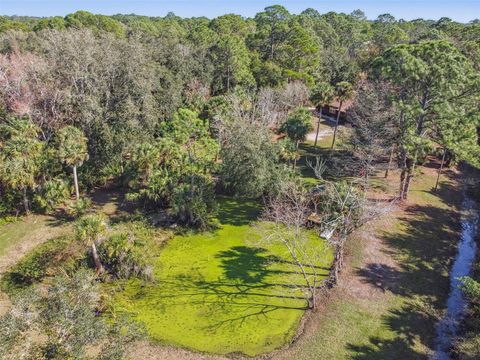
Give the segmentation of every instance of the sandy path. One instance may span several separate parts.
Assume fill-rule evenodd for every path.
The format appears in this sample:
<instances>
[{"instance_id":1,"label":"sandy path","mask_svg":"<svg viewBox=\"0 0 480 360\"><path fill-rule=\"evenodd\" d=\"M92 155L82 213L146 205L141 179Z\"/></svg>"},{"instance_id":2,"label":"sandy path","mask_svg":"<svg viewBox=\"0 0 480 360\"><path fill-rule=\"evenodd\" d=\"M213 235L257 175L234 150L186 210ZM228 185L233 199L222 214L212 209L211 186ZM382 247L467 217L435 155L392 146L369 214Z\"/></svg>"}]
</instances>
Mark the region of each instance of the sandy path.
<instances>
[{"instance_id":1,"label":"sandy path","mask_svg":"<svg viewBox=\"0 0 480 360\"><path fill-rule=\"evenodd\" d=\"M32 215L27 218L4 226L22 226L29 227L29 231L18 239L15 244L6 249L5 253L0 258L0 277L24 256L38 246L48 240L66 233L68 230L68 226L49 226L48 221L54 221L54 218L38 215L39 216ZM2 315L10 308L10 302L6 294L0 291L0 315Z\"/></svg>"},{"instance_id":2,"label":"sandy path","mask_svg":"<svg viewBox=\"0 0 480 360\"><path fill-rule=\"evenodd\" d=\"M320 130L318 136L318 140L327 137L331 135L333 135L333 128L329 129L326 129ZM306 140L309 141L315 141L316 133L316 131L315 131L307 134Z\"/></svg>"},{"instance_id":3,"label":"sandy path","mask_svg":"<svg viewBox=\"0 0 480 360\"><path fill-rule=\"evenodd\" d=\"M229 360L228 358L220 356L201 354L182 349L167 346L155 345L143 341L136 344L129 352L130 358L134 360Z\"/></svg>"},{"instance_id":4,"label":"sandy path","mask_svg":"<svg viewBox=\"0 0 480 360\"><path fill-rule=\"evenodd\" d=\"M7 225L8 226L31 226L32 231L21 237L16 241L14 245L9 247L5 252L5 253L0 259L0 275L1 275L28 253L36 247L48 240L66 233L68 228L65 226L49 226L47 222L55 219L42 216L32 216L28 219ZM37 224L39 221L43 226L32 226Z\"/></svg>"}]
</instances>

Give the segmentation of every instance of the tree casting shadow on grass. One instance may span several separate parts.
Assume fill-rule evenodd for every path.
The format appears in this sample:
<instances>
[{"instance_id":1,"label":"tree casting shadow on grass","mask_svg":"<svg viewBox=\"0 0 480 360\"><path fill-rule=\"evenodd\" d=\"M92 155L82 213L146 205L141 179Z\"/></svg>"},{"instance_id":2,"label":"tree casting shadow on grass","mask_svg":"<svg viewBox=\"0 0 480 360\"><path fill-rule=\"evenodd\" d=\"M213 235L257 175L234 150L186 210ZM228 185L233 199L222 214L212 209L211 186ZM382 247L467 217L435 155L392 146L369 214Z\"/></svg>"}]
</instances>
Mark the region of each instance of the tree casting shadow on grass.
<instances>
[{"instance_id":1,"label":"tree casting shadow on grass","mask_svg":"<svg viewBox=\"0 0 480 360\"><path fill-rule=\"evenodd\" d=\"M244 199L240 205L239 200L235 199L226 197L219 197L219 210L217 214L217 217L221 224L226 225L232 225L237 226L248 225L253 221L257 219L260 214L261 210L260 204L252 200Z\"/></svg>"},{"instance_id":2,"label":"tree casting shadow on grass","mask_svg":"<svg viewBox=\"0 0 480 360\"><path fill-rule=\"evenodd\" d=\"M392 310L383 316L383 324L397 336L394 340L370 337L368 345L348 344L349 350L355 354L351 357L356 360L377 359L427 359L428 355L418 352L419 343L431 350L434 348L435 334L435 326L439 318L439 309L445 308L449 289L448 273L451 265L451 256L455 253L460 231L457 213L451 209L425 205L414 205L406 209L406 216L400 219L401 228L396 231L383 234L384 241L389 247L389 254L398 260L398 267L393 267L383 264L371 263L357 270L357 274L366 282L384 291L388 291L405 298L405 302L400 308ZM447 205L458 205L455 197L461 197L461 192L446 183L435 195L440 197Z\"/></svg>"}]
</instances>

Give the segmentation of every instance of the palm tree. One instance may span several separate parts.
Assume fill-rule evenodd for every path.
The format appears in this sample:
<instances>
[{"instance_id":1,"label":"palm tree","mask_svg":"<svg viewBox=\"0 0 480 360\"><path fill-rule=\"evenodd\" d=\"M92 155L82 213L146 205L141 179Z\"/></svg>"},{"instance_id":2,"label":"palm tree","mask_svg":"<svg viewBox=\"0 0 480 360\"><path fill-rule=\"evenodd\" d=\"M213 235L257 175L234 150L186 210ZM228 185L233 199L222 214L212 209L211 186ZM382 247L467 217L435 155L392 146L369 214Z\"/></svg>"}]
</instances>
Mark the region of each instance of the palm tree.
<instances>
[{"instance_id":1,"label":"palm tree","mask_svg":"<svg viewBox=\"0 0 480 360\"><path fill-rule=\"evenodd\" d=\"M28 214L30 210L28 195L28 190L35 187L37 178L41 168L41 160L44 147L42 142L38 140L39 128L27 120L12 118L0 126L0 180L7 186L11 188L21 190L25 212Z\"/></svg>"},{"instance_id":2,"label":"palm tree","mask_svg":"<svg viewBox=\"0 0 480 360\"><path fill-rule=\"evenodd\" d=\"M58 137L58 153L61 160L68 166L72 167L73 171L76 198L78 202L80 197L78 184L77 167L81 166L84 161L88 160L87 139L81 130L73 126L66 126L59 131L57 135Z\"/></svg>"},{"instance_id":3,"label":"palm tree","mask_svg":"<svg viewBox=\"0 0 480 360\"><path fill-rule=\"evenodd\" d=\"M333 149L335 144L336 137L339 121L339 119L342 108L344 101L348 100L349 99L353 96L353 86L349 82L344 81L337 83L337 84L335 88L335 95L339 101L339 106L334 130L334 134L332 142L331 149Z\"/></svg>"},{"instance_id":4,"label":"palm tree","mask_svg":"<svg viewBox=\"0 0 480 360\"><path fill-rule=\"evenodd\" d=\"M102 273L104 269L98 254L97 249L97 243L106 232L107 228L107 223L106 218L100 215L90 214L82 217L76 222L75 227L75 233L78 240L84 241L87 245L91 247L91 252L97 273L98 274Z\"/></svg>"},{"instance_id":5,"label":"palm tree","mask_svg":"<svg viewBox=\"0 0 480 360\"><path fill-rule=\"evenodd\" d=\"M318 146L317 145L319 130L320 123L322 118L322 114L323 106L327 105L333 100L333 96L334 90L331 85L325 82L321 82L312 90L311 94L310 99L315 107L319 112L319 114L316 132L314 147Z\"/></svg>"},{"instance_id":6,"label":"palm tree","mask_svg":"<svg viewBox=\"0 0 480 360\"><path fill-rule=\"evenodd\" d=\"M149 180L153 173L153 171L160 161L161 159L161 152L158 146L153 145L149 143L140 143L136 148L132 156L132 160L136 165L137 170L142 173L144 183L148 183Z\"/></svg>"},{"instance_id":7,"label":"palm tree","mask_svg":"<svg viewBox=\"0 0 480 360\"><path fill-rule=\"evenodd\" d=\"M288 118L286 122L281 126L280 131L286 133L289 138L295 143L295 148L298 152L299 143L305 140L307 135L312 129L312 117L311 113L308 109L304 108L299 108L292 113ZM296 163L297 159L295 157L294 164L294 168L296 167Z\"/></svg>"},{"instance_id":8,"label":"palm tree","mask_svg":"<svg viewBox=\"0 0 480 360\"><path fill-rule=\"evenodd\" d=\"M285 138L278 141L278 144L280 152L280 157L290 165L293 161L294 163L298 157L298 151L296 147L296 144L289 138Z\"/></svg>"}]
</instances>

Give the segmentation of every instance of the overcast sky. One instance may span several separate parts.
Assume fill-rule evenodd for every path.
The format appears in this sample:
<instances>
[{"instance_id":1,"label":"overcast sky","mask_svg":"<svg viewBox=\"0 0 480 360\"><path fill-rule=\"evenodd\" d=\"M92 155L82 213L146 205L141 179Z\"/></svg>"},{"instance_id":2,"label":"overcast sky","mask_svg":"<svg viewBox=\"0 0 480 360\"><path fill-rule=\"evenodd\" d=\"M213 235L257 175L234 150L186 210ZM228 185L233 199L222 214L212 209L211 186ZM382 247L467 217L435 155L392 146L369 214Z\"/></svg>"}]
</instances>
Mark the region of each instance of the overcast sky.
<instances>
[{"instance_id":1,"label":"overcast sky","mask_svg":"<svg viewBox=\"0 0 480 360\"><path fill-rule=\"evenodd\" d=\"M165 16L169 11L183 17L200 16L213 17L227 13L235 13L247 16L252 16L267 6L274 4L284 5L291 12L298 13L307 8L314 8L322 13L332 11L349 13L357 8L363 10L370 19L376 18L379 14L390 13L396 17L408 20L417 18L436 19L446 16L458 21L467 22L476 18L480 18L480 0L318 0L314 1L310 0L267 1L259 0L175 0L169 1L155 0L0 0L0 15L20 15L43 16L64 15L80 10L103 14L132 13L151 16Z\"/></svg>"}]
</instances>

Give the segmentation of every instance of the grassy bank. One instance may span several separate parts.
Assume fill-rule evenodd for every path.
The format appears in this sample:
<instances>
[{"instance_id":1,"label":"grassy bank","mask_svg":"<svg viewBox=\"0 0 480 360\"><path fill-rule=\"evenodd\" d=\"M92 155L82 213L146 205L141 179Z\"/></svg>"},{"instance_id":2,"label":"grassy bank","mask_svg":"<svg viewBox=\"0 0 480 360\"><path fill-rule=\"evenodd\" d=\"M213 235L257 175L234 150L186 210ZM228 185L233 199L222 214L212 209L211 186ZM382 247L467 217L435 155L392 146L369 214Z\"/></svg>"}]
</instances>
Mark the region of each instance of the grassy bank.
<instances>
[{"instance_id":1,"label":"grassy bank","mask_svg":"<svg viewBox=\"0 0 480 360\"><path fill-rule=\"evenodd\" d=\"M409 201L385 218L351 239L349 266L342 276L339 286L333 290L308 334L282 358L294 359L427 359L432 351L435 334L435 325L445 308L449 289L448 273L459 236L459 219L458 206L462 200L461 191L452 174L441 185L440 191L434 194L431 190L435 181L435 171L429 168L421 168L421 173L415 179ZM374 179L378 188L393 194L397 187L395 173L388 181Z\"/></svg>"},{"instance_id":2,"label":"grassy bank","mask_svg":"<svg viewBox=\"0 0 480 360\"><path fill-rule=\"evenodd\" d=\"M476 258L471 271L470 278L474 280L467 281L464 294L467 304L465 315L460 325L460 331L453 347L452 351L456 359L468 360L480 358L480 253L478 250L480 247L480 233L479 228L480 224L477 223L477 232L476 236L477 250ZM480 183L477 182L476 186L469 188L471 198L477 201L477 211L479 211L480 203ZM479 173L474 171L473 177L478 179Z\"/></svg>"},{"instance_id":3,"label":"grassy bank","mask_svg":"<svg viewBox=\"0 0 480 360\"><path fill-rule=\"evenodd\" d=\"M255 355L271 351L289 342L295 333L306 306L304 298L296 285L302 282L282 247L259 248L255 246L255 240L259 235L249 222L256 220L259 210L257 203L223 198L220 203L219 228L215 231L177 236L170 240L155 263L155 283L146 285L138 281L130 281L123 291L116 293L113 305L114 311L132 313L136 319L145 324L151 338L160 342L196 350L220 354L237 353ZM332 250L312 231L310 239L323 255L321 263L317 264L326 277L333 259Z\"/></svg>"}]
</instances>

